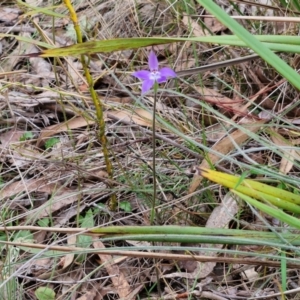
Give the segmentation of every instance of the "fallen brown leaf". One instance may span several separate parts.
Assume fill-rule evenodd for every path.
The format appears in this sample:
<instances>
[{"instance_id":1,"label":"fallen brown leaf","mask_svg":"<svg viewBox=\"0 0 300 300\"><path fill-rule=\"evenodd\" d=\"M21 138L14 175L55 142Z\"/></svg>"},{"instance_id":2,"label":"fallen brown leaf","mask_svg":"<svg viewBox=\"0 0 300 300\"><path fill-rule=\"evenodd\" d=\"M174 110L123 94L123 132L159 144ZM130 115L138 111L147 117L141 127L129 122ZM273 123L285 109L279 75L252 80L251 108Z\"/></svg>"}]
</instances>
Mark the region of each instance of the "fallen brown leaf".
<instances>
[{"instance_id":1,"label":"fallen brown leaf","mask_svg":"<svg viewBox=\"0 0 300 300\"><path fill-rule=\"evenodd\" d=\"M133 111L124 111L126 110L120 111L109 111L108 113L120 119L120 120L124 120L128 122L132 122L139 125L144 126L152 126L152 123L153 115L149 112L143 109L139 108Z\"/></svg>"},{"instance_id":2,"label":"fallen brown leaf","mask_svg":"<svg viewBox=\"0 0 300 300\"><path fill-rule=\"evenodd\" d=\"M82 116L78 116L64 122L57 124L49 126L40 131L40 135L37 141L37 147L38 147L43 143L45 139L50 137L58 133L70 130L70 129L74 129L86 126L95 124L96 120L88 120Z\"/></svg>"},{"instance_id":3,"label":"fallen brown leaf","mask_svg":"<svg viewBox=\"0 0 300 300\"><path fill-rule=\"evenodd\" d=\"M124 275L120 270L118 266L113 262L113 257L110 255L102 254L98 254L98 255L103 263L108 273L111 277L111 281L113 282L114 287L115 287L120 298L118 299L126 300L124 299L130 300L134 300L135 296L131 294L131 288ZM105 248L104 244L98 240L95 240L93 243L94 248Z\"/></svg>"}]
</instances>

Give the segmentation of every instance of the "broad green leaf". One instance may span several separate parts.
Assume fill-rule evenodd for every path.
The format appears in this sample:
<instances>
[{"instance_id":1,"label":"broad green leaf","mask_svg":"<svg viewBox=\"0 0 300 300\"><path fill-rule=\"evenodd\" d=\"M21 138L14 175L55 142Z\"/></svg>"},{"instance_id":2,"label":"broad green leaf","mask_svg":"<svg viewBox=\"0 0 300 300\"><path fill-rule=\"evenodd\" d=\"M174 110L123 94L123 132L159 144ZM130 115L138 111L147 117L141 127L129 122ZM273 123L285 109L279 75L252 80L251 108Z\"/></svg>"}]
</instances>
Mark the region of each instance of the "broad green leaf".
<instances>
[{"instance_id":1,"label":"broad green leaf","mask_svg":"<svg viewBox=\"0 0 300 300\"><path fill-rule=\"evenodd\" d=\"M33 234L28 230L19 230L15 235L13 240L16 242L32 242L33 240Z\"/></svg>"},{"instance_id":2,"label":"broad green leaf","mask_svg":"<svg viewBox=\"0 0 300 300\"><path fill-rule=\"evenodd\" d=\"M38 300L55 300L55 295L56 297L54 290L48 287L38 287L35 292L35 296L36 296Z\"/></svg>"},{"instance_id":3,"label":"broad green leaf","mask_svg":"<svg viewBox=\"0 0 300 300\"><path fill-rule=\"evenodd\" d=\"M52 148L52 147L60 142L59 138L53 137L51 138L49 138L45 143L45 149L47 149Z\"/></svg>"},{"instance_id":4,"label":"broad green leaf","mask_svg":"<svg viewBox=\"0 0 300 300\"><path fill-rule=\"evenodd\" d=\"M90 228L94 227L94 219L92 209L89 209L81 220L81 228ZM89 247L92 241L92 237L84 235L79 235L77 238L77 247Z\"/></svg>"},{"instance_id":5,"label":"broad green leaf","mask_svg":"<svg viewBox=\"0 0 300 300\"><path fill-rule=\"evenodd\" d=\"M26 132L20 137L20 141L24 141L29 139L33 139L34 137L33 133L29 131L30 132Z\"/></svg>"},{"instance_id":6,"label":"broad green leaf","mask_svg":"<svg viewBox=\"0 0 300 300\"><path fill-rule=\"evenodd\" d=\"M91 228L95 226L94 222L94 218L92 209L89 209L81 220L81 228ZM92 238L91 236L83 235L78 235L77 238L76 246L78 247L82 247L89 248L92 242ZM80 262L84 261L85 257L85 255L79 255L77 259L78 262Z\"/></svg>"},{"instance_id":7,"label":"broad green leaf","mask_svg":"<svg viewBox=\"0 0 300 300\"><path fill-rule=\"evenodd\" d=\"M133 211L132 210L131 203L127 201L123 201L119 203L119 205L120 209L124 210L124 211L129 213Z\"/></svg>"},{"instance_id":8,"label":"broad green leaf","mask_svg":"<svg viewBox=\"0 0 300 300\"><path fill-rule=\"evenodd\" d=\"M38 219L37 223L39 226L44 227L48 227L50 223L50 218L43 218L39 220Z\"/></svg>"}]
</instances>

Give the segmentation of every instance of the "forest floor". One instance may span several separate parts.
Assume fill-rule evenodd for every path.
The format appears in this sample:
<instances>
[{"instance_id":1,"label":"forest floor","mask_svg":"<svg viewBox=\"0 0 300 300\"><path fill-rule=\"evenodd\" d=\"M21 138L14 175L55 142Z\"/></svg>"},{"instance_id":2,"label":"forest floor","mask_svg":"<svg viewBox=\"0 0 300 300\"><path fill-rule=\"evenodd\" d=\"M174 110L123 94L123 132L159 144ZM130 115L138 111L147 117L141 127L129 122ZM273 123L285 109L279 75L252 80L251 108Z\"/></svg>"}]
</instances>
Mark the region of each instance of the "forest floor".
<instances>
[{"instance_id":1,"label":"forest floor","mask_svg":"<svg viewBox=\"0 0 300 300\"><path fill-rule=\"evenodd\" d=\"M240 58L254 54L247 48L190 42L174 43L117 52L91 54L87 60L95 91L102 104L109 159L112 165L112 174L108 174L102 142L99 138L99 124L82 63L78 56L50 58L24 56L44 50L39 42L60 47L76 44L76 33L64 1L27 0L23 1L0 1L0 43L1 49L0 92L0 206L0 241L7 241L1 246L0 299L75 299L80 300L121 299L298 299L299 270L288 267L286 287L294 292L283 297L280 266L245 264L238 251L257 254L281 255L281 250L270 246L168 243L131 240L105 240L98 236L75 235L62 230L110 226L132 226L169 225L270 231L279 226L276 219L254 210L233 199L227 189L204 179L194 182L198 168L215 166L220 171L255 178L262 177L253 166L264 167L266 177L276 171L289 181L277 180L276 184L289 188L291 183L299 183L299 92L271 67L257 56L241 62ZM232 34L229 30L205 11L197 1L103 0L72 1L77 14L84 41L134 37L181 37ZM239 1L215 0L231 16L245 16L237 21L253 34L299 35L299 24L281 21L249 20L246 16L298 17L300 12L281 6L283 1ZM148 58L151 48L156 53L160 66L172 68L178 76L160 85L156 95L153 90L141 96L141 82L132 75L136 70L148 70ZM216 259L205 263L168 259L168 254L207 255ZM299 68L299 54L278 53L294 70ZM155 216L151 215L153 206L153 154L156 158L155 170L156 174ZM124 250L118 255L105 254L92 251L99 248ZM153 108L156 100L155 149L153 153ZM48 227L52 230L33 231L28 226ZM70 253L55 251L54 246L68 247ZM242 130L250 125L261 125L255 130ZM227 258L240 258L240 263L229 263ZM206 254L200 251L201 247L211 248ZM117 207L112 210L112 199L117 200ZM126 252L144 249L135 255ZM297 259L297 254L291 251L287 254ZM148 257L154 251L160 258ZM32 244L41 245L45 250L35 248ZM9 226L15 226L15 230L10 231Z\"/></svg>"}]
</instances>

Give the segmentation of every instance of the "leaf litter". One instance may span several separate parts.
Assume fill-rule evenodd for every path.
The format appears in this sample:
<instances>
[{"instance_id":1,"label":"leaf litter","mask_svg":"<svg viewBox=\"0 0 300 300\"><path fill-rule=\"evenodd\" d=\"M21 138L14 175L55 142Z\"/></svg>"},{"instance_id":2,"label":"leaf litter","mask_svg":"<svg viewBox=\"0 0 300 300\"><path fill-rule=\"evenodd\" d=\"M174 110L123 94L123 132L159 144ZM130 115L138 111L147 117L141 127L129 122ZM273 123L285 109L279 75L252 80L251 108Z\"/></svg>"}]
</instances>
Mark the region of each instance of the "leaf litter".
<instances>
[{"instance_id":1,"label":"leaf litter","mask_svg":"<svg viewBox=\"0 0 300 300\"><path fill-rule=\"evenodd\" d=\"M1 113L1 149L0 198L2 225L37 225L40 220L45 220L53 227L78 227L91 210L94 225L149 225L149 204L152 186L151 169L151 141L153 93L141 98L137 82L130 76L134 70L146 68L150 48L93 55L89 58L96 91L105 106L104 116L114 170L114 180L118 201L130 203L131 211L109 211L108 202L111 191L105 166L101 145L96 138L97 127L95 112L81 64L76 57L49 59L37 57L25 58L21 55L40 51L37 41L61 47L76 43L75 31L64 5L53 6L52 1L25 1L9 2L0 4L1 48L2 52L0 85L2 90L0 97ZM255 59L233 66L228 66L184 76L160 86L164 91L159 93L156 114L188 137L206 146L209 150L190 148L189 143L158 121L156 126L157 146L157 169L159 184L159 204L158 221L163 225L226 227L263 227L247 208L239 217L239 206L227 192L207 182L198 174L188 174L187 170L213 166L235 173L244 172L238 165L249 161L278 168L282 173L297 177L299 173L298 127L299 111L297 104L300 95L262 61ZM84 257L73 253L61 257L41 255L34 260L30 251L22 250L15 259L19 287L23 285L23 292L13 299L29 299L47 287L49 295L66 299L72 295L73 299L156 299L160 291L164 299L188 298L193 296L214 299L248 298L254 296L269 297L281 290L273 276L279 269L259 266L243 269L244 265L234 266L224 263L180 264L172 260L160 260L88 254ZM199 4L193 4L189 13L182 13L182 7L169 5L168 1L160 1L155 20L156 1L91 1L77 1L74 5L86 40L105 39L148 35L151 27L153 36L167 36L227 34L227 29L214 19L202 15L208 15ZM246 50L202 44L187 43L154 46L160 65L169 66L179 71L220 62L248 54ZM266 12L273 15L276 9L256 3L245 5L239 4L239 10L235 10L229 1L216 1L235 16L241 12L255 14ZM33 236L36 243L45 244L76 245L77 239L73 236L45 233L41 231ZM150 244L127 241L102 242L96 238L89 247L104 248L138 246L147 248ZM226 245L207 245L194 245L216 249L208 255L222 256L221 251ZM282 119L268 131L263 127L279 114ZM288 270L290 286L296 283L294 270ZM55 137L59 142L47 148L45 142ZM272 23L265 23L265 33L273 32ZM22 261L31 261L30 268L21 269ZM269 284L261 289L262 273ZM31 132L30 139L21 139L26 132ZM201 193L195 192L207 186L209 191ZM14 240L14 234L8 234L5 239ZM278 28L282 34L285 28L282 24ZM268 117L260 119L259 114L265 113ZM183 92L181 96L174 94L175 90ZM245 27L250 26L243 20L239 20ZM257 139L253 139L252 133L257 133ZM291 58L296 66L296 56ZM157 289L158 280L162 290ZM27 38L33 43L24 43Z\"/></svg>"}]
</instances>

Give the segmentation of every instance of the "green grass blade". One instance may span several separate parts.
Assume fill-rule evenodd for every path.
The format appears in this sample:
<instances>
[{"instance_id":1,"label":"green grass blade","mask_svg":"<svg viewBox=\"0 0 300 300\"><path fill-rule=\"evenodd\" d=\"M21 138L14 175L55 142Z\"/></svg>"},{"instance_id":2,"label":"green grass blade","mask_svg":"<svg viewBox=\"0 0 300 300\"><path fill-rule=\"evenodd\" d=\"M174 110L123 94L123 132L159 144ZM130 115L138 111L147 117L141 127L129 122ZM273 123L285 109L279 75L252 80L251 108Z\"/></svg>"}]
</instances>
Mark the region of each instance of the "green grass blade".
<instances>
[{"instance_id":1,"label":"green grass blade","mask_svg":"<svg viewBox=\"0 0 300 300\"><path fill-rule=\"evenodd\" d=\"M254 238L269 240L275 240L279 237L272 232L257 231L251 230L228 229L224 229L200 227L186 227L169 225L167 226L113 226L90 229L89 232L93 233L115 235L128 235L126 234L135 235L157 235L155 234L167 235L200 236L213 236L218 237L222 236L231 237L238 239L241 237L251 239L256 239ZM287 233L282 233L283 238L287 240L295 245L298 245L300 241L300 237L299 234Z\"/></svg>"},{"instance_id":2,"label":"green grass blade","mask_svg":"<svg viewBox=\"0 0 300 300\"><path fill-rule=\"evenodd\" d=\"M214 182L227 186L227 187L236 189L240 186L243 186L265 194L267 194L285 201L300 205L300 195L295 194L288 191L265 184L254 180L248 179L243 179L242 182L240 177L221 172L216 171L207 169L201 169L201 175L206 178Z\"/></svg>"},{"instance_id":3,"label":"green grass blade","mask_svg":"<svg viewBox=\"0 0 300 300\"><path fill-rule=\"evenodd\" d=\"M37 14L38 13L42 13L46 15L48 15L54 17L61 18L65 18L66 16L67 15L60 14L55 12L50 9L44 8L42 7L32 6L28 4L27 3L20 0L17 0L17 2L20 6L24 6L32 10L33 11L28 13L30 14L31 13ZM54 5L53 8L56 8Z\"/></svg>"},{"instance_id":4,"label":"green grass blade","mask_svg":"<svg viewBox=\"0 0 300 300\"><path fill-rule=\"evenodd\" d=\"M287 214L281 210L280 209L271 207L252 198L246 195L235 190L231 190L233 193L237 195L242 199L253 206L273 217L295 228L296 228L300 229L300 220L297 218Z\"/></svg>"},{"instance_id":5,"label":"green grass blade","mask_svg":"<svg viewBox=\"0 0 300 300\"><path fill-rule=\"evenodd\" d=\"M48 44L44 42L42 42L35 40L34 39L19 35L9 34L1 34L0 32L0 38L8 38L6 37L14 38L19 41L27 43L38 46L45 48L55 48L55 46L53 45Z\"/></svg>"},{"instance_id":6,"label":"green grass blade","mask_svg":"<svg viewBox=\"0 0 300 300\"><path fill-rule=\"evenodd\" d=\"M241 41L237 36L220 36L197 37L183 38L126 38L96 41L89 41L84 43L58 48L45 50L37 54L42 57L51 57L74 56L85 54L103 53L131 49L135 49L148 46L178 42L195 41L193 42L213 43L221 45L227 45L247 47L247 43ZM300 53L300 39L296 37L288 37L284 39L278 36L275 36L271 39L264 36L256 36L263 42L264 46L270 50L276 51L296 53ZM292 42L292 38L294 38L293 44ZM50 48L48 44L46 48Z\"/></svg>"},{"instance_id":7,"label":"green grass blade","mask_svg":"<svg viewBox=\"0 0 300 300\"><path fill-rule=\"evenodd\" d=\"M104 53L123 50L130 49L134 49L154 45L172 43L170 42L184 41L184 39L176 39L154 38L123 38L119 39L115 39L98 41L91 41L64 47L53 49L45 50L40 53L39 56L44 57L52 57L73 56L77 55L98 53L100 52Z\"/></svg>"}]
</instances>

